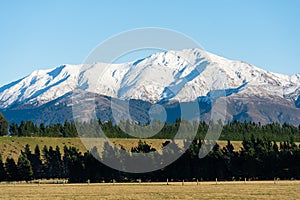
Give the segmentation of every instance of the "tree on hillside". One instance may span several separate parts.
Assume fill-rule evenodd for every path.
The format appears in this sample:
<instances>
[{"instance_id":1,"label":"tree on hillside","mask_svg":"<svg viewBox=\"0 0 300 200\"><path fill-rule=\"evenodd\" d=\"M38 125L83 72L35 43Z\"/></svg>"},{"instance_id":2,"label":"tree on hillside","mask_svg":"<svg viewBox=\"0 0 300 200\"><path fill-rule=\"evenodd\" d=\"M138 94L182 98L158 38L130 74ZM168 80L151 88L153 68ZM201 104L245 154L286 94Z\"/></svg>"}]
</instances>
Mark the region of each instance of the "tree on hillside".
<instances>
[{"instance_id":1,"label":"tree on hillside","mask_svg":"<svg viewBox=\"0 0 300 200\"><path fill-rule=\"evenodd\" d=\"M60 149L57 146L55 150L54 150L52 146L49 147L49 151L45 145L43 149L44 165L44 173L45 173L47 178L61 178L62 170L62 165Z\"/></svg>"},{"instance_id":2,"label":"tree on hillside","mask_svg":"<svg viewBox=\"0 0 300 200\"><path fill-rule=\"evenodd\" d=\"M14 181L18 180L18 169L16 164L14 160L15 159L9 158L7 158L5 164L5 169L7 176L8 181Z\"/></svg>"},{"instance_id":3,"label":"tree on hillside","mask_svg":"<svg viewBox=\"0 0 300 200\"><path fill-rule=\"evenodd\" d=\"M0 155L0 182L5 180L6 176L6 175L3 162L1 153Z\"/></svg>"},{"instance_id":4,"label":"tree on hillside","mask_svg":"<svg viewBox=\"0 0 300 200\"><path fill-rule=\"evenodd\" d=\"M85 177L85 173L83 161L83 157L80 151L74 147L69 147L69 148L65 146L64 149L64 155L63 159L64 165L67 169L68 170L63 170L67 173L66 175L69 179L70 182L84 182L86 181L84 177Z\"/></svg>"},{"instance_id":5,"label":"tree on hillside","mask_svg":"<svg viewBox=\"0 0 300 200\"><path fill-rule=\"evenodd\" d=\"M18 125L17 124L13 122L14 123L11 123L9 127L9 131L11 136L18 136Z\"/></svg>"},{"instance_id":6,"label":"tree on hillside","mask_svg":"<svg viewBox=\"0 0 300 200\"><path fill-rule=\"evenodd\" d=\"M36 179L41 177L42 175L42 162L40 158L40 150L38 145L37 144L34 150L34 154L31 152L30 147L28 144L25 147L24 152L21 153L25 155L30 162L32 167L33 174L33 178Z\"/></svg>"},{"instance_id":7,"label":"tree on hillside","mask_svg":"<svg viewBox=\"0 0 300 200\"><path fill-rule=\"evenodd\" d=\"M67 121L65 121L63 126L61 126L61 132L64 138L65 137L74 137L78 136L75 124L73 123L71 123L66 120Z\"/></svg>"},{"instance_id":8,"label":"tree on hillside","mask_svg":"<svg viewBox=\"0 0 300 200\"><path fill-rule=\"evenodd\" d=\"M237 164L238 158L238 151L237 153L234 149L234 147L230 141L228 139L227 144L222 150L223 156L223 157L227 173L228 177L226 178L233 178L229 176L231 176L235 177L239 176L241 172L240 171L238 167L238 162Z\"/></svg>"},{"instance_id":9,"label":"tree on hillside","mask_svg":"<svg viewBox=\"0 0 300 200\"><path fill-rule=\"evenodd\" d=\"M2 114L1 112L0 114L0 136L8 135L8 122Z\"/></svg>"},{"instance_id":10,"label":"tree on hillside","mask_svg":"<svg viewBox=\"0 0 300 200\"><path fill-rule=\"evenodd\" d=\"M95 148L92 148L91 152L87 151L84 155L83 161L84 163L86 174L86 178L92 182L96 182L102 179L103 173L102 169L104 168L104 164L98 161L100 158L100 156L97 147L93 147Z\"/></svg>"},{"instance_id":11,"label":"tree on hillside","mask_svg":"<svg viewBox=\"0 0 300 200\"><path fill-rule=\"evenodd\" d=\"M29 161L31 161L34 177L35 178L41 178L42 176L42 166L41 155L40 150L38 145L37 144L34 150L33 159Z\"/></svg>"},{"instance_id":12,"label":"tree on hillside","mask_svg":"<svg viewBox=\"0 0 300 200\"><path fill-rule=\"evenodd\" d=\"M19 180L25 180L27 182L31 180L32 180L33 176L33 172L32 167L30 162L25 154L22 154L19 158L18 160L17 167L19 175Z\"/></svg>"},{"instance_id":13,"label":"tree on hillside","mask_svg":"<svg viewBox=\"0 0 300 200\"><path fill-rule=\"evenodd\" d=\"M60 178L62 177L63 165L61 158L62 158L61 154L60 149L57 145L54 151L53 150L53 155L51 161L53 173L53 176L56 178Z\"/></svg>"}]
</instances>

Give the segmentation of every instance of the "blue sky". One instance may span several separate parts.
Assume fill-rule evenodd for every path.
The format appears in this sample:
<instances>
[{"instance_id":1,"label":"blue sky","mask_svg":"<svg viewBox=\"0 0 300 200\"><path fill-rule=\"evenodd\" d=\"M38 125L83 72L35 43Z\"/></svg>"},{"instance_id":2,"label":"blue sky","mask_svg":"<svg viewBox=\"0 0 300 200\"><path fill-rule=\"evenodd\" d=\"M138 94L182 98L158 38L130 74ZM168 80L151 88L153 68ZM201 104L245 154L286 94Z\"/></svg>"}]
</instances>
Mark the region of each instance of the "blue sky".
<instances>
[{"instance_id":1,"label":"blue sky","mask_svg":"<svg viewBox=\"0 0 300 200\"><path fill-rule=\"evenodd\" d=\"M238 0L172 1L163 0L151 1L97 1L88 0L84 1L69 1L65 0L59 1L37 1L28 0L24 1L0 1L0 55L1 73L0 86L29 74L34 70L52 68L66 63L73 64L81 64L91 50L108 38L123 31L136 28L149 27L158 27L172 29L183 33L194 39L206 50L231 59L242 60L267 70L287 74L300 73L298 61L300 54L300 1L287 0L283 1L254 0L242 1Z\"/></svg>"}]
</instances>

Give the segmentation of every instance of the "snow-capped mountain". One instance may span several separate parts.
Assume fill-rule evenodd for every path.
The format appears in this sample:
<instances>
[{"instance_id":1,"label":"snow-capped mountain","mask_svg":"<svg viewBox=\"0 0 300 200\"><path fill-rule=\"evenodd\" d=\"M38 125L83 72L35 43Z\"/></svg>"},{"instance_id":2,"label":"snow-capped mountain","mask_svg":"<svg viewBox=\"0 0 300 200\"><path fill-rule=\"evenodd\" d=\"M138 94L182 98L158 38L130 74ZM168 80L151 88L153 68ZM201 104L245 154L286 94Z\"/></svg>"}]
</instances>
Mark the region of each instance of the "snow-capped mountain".
<instances>
[{"instance_id":1,"label":"snow-capped mountain","mask_svg":"<svg viewBox=\"0 0 300 200\"><path fill-rule=\"evenodd\" d=\"M298 110L300 102L300 74L291 76L283 75L266 71L244 62L238 61L233 61L207 52L199 49L186 49L179 51L170 51L154 54L146 58L132 62L120 64L111 64L101 63L74 65L63 65L59 67L47 70L41 70L35 71L27 77L11 83L0 88L0 109L5 110L14 109L20 105L24 106L39 107L61 99L76 89L80 89L86 91L124 100L132 99L136 99L153 103L158 103L171 102L175 100L182 102L186 102L193 101L200 98L209 96L210 91L216 89L224 89L227 94L229 102L236 106L241 104L248 105L254 104L251 99L263 99L267 101L276 102L290 108ZM252 111L248 109L243 111L249 115ZM231 116L241 115L236 113ZM292 119L298 120L297 116ZM239 103L235 102L239 99Z\"/></svg>"}]
</instances>

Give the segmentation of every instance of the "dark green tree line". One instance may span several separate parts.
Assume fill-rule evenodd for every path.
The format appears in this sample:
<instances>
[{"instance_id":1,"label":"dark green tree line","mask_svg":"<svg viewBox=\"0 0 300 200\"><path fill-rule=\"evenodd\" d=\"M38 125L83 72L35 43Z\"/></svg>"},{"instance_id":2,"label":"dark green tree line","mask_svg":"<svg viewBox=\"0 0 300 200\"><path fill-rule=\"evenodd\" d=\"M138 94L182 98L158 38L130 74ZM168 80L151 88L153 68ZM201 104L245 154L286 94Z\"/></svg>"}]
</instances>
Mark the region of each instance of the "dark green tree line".
<instances>
[{"instance_id":1,"label":"dark green tree line","mask_svg":"<svg viewBox=\"0 0 300 200\"><path fill-rule=\"evenodd\" d=\"M54 148L45 146L40 153L38 145L32 154L28 145L27 145L16 163L13 159L7 158L4 164L0 155L0 180L15 181L29 181L33 179L42 178L50 179L57 178L64 178L69 180L69 182L85 182L89 180L92 182L109 182L113 180L120 181L134 181L138 179L145 181L166 181L166 179L176 181L187 180L185 181L202 180L211 181L217 178L220 180L244 180L244 178L256 180L271 180L275 177L282 179L300 179L300 145L298 146L292 141L288 141L277 143L264 138L256 138L253 136L249 139L243 140L241 149L236 150L229 140L222 149L218 144L213 146L209 141L197 140L193 140L191 144L181 157L171 164L157 171L141 174L134 174L121 172L104 165L105 161L115 162L121 166L125 159L132 159L134 162L134 154L121 155L119 148L111 147L109 143L105 143L103 152L99 153L95 146L91 152L80 153L77 148L65 146L62 153L58 147ZM169 157L179 153L183 150L177 144L171 141L166 141L162 146L170 145L167 150L163 150L153 161L159 164L167 163ZM145 142L140 141L136 147L132 147L130 152L135 153L147 153L157 151ZM200 159L198 155L201 148L210 149L211 146L212 150L205 157Z\"/></svg>"},{"instance_id":2,"label":"dark green tree line","mask_svg":"<svg viewBox=\"0 0 300 200\"><path fill-rule=\"evenodd\" d=\"M75 123L66 121L62 124L57 124L47 125L43 124L37 125L30 121L27 122L23 121L18 125L12 122L9 126L9 132L11 136L28 137L34 136L37 137L78 137L77 128L78 128L81 134L80 136L87 137L103 137L105 136L111 138L132 138L134 137L126 133L119 127L124 127L124 129L128 129L136 135L142 137L148 134L140 128L129 123L128 121L122 122L118 125L111 122L110 121L103 123L99 120L93 120L88 123L84 122L81 123L77 122ZM273 141L285 141L291 139L296 142L300 142L300 126L298 127L284 123L285 124L274 123L263 125L259 123L234 121L224 125L219 139L222 140L241 141L245 139L250 139L252 135L259 138L264 137ZM166 123L162 126L161 122L157 121L154 122L151 127L156 134L150 138L159 139L173 139L177 133L180 126L187 128L187 130L183 129L183 133L181 133L182 140L191 137L192 130L197 130L196 139L204 139L208 129L209 125L205 122L196 123L183 120L177 120L171 124ZM2 135L7 135L7 132L3 131L7 128L4 124L2 130ZM164 127L156 133L157 127ZM0 118L0 126L1 124L1 116Z\"/></svg>"}]
</instances>

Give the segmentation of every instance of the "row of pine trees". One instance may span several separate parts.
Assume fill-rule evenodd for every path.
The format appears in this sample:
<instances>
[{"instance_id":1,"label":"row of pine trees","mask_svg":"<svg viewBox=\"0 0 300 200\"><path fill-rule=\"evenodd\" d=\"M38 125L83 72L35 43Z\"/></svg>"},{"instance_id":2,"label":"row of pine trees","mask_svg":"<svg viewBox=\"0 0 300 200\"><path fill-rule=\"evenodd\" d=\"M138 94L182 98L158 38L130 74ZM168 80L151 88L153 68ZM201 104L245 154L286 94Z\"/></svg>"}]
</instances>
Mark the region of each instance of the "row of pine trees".
<instances>
[{"instance_id":1,"label":"row of pine trees","mask_svg":"<svg viewBox=\"0 0 300 200\"><path fill-rule=\"evenodd\" d=\"M138 129L135 128L139 126L133 126L127 121L117 125L110 122L101 123L101 121L95 120L88 123L77 123L65 121L63 124L57 123L59 124L46 125L42 123L39 125L35 124L31 121L22 121L19 125L15 123L11 123L9 126L9 136L30 137L78 137L78 127L80 132L86 134L79 136L98 137L97 135L93 135L95 131L95 127L100 126L106 136L110 138L129 138L133 136L127 134L119 127L121 126L125 127L127 133L135 131L135 136L143 133ZM284 141L292 139L293 141L300 142L300 125L298 127L284 123L285 124L274 123L263 125L259 123L247 122L233 121L221 126L223 126L222 132L219 139L222 140L241 141L246 138L250 138L252 134L256 137L265 137L273 141ZM206 122L201 122L200 124L191 122L177 120L171 124L166 123L162 125L157 122L153 126L164 127L151 138L162 139L171 139L175 137L181 124L187 124L186 126L197 131L195 138L198 139L204 139L209 126ZM187 136L191 135L191 131L187 130L185 134ZM0 135L8 135L3 133ZM129 130L134 129L136 130Z\"/></svg>"},{"instance_id":2,"label":"row of pine trees","mask_svg":"<svg viewBox=\"0 0 300 200\"><path fill-rule=\"evenodd\" d=\"M300 145L298 146L292 141L283 142L279 143L273 142L265 138L261 139L253 137L242 142L242 148L236 150L230 141L222 149L218 144L214 145L212 149L205 158L200 159L198 155L200 147L211 145L210 143L199 140L194 140L185 153L178 159L170 165L153 172L139 174L127 173L115 170L103 164L104 159L117 159L121 165L124 163L120 154L120 149L105 143L103 152L99 153L96 147L90 152L81 153L74 147L64 147L63 152L57 146L56 148L44 146L41 151L37 145L32 153L28 144L16 162L13 158L8 158L4 161L0 160L0 181L29 181L35 179L48 179L61 178L68 179L69 182L103 182L120 181L120 182L141 180L146 181L183 181L203 180L207 181L216 180L239 180L250 179L269 180L274 178L287 179L300 179ZM145 142L140 141L136 147L132 147L131 152L142 153L147 153L157 151ZM181 148L174 143L172 153L181 151ZM165 160L152 159L159 164L164 163ZM171 141L166 141L162 146L168 145Z\"/></svg>"}]
</instances>

